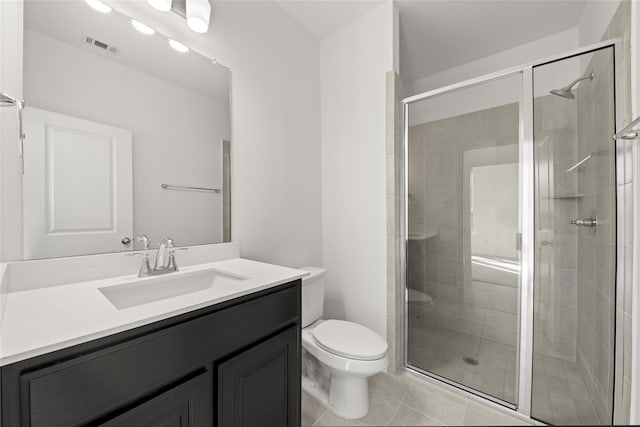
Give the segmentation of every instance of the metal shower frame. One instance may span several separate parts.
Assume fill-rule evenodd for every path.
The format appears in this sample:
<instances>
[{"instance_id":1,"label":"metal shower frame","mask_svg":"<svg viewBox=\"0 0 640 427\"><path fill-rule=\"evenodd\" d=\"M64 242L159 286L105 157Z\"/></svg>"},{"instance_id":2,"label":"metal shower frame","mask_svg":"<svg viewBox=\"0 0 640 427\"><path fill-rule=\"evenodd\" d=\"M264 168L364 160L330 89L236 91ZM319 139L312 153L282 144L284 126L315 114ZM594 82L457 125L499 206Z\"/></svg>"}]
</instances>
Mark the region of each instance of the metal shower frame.
<instances>
[{"instance_id":1,"label":"metal shower frame","mask_svg":"<svg viewBox=\"0 0 640 427\"><path fill-rule=\"evenodd\" d=\"M488 401L491 405L526 419L531 419L531 404L533 369L533 333L534 243L534 200L533 71L535 67L570 58L609 47L613 48L614 61L615 127L617 133L622 128L626 116L624 94L630 88L624 88L623 63L623 40L619 37L537 61L474 78L402 99L403 128L403 189L404 199L400 207L402 211L400 217L405 243L399 248L402 267L401 278L401 288L403 296L403 368L430 381L436 381L448 388L467 397ZM522 240L519 314L519 336L517 374L517 399L514 405L448 379L409 365L407 358L408 332L407 265L408 227L408 149L409 107L412 103L508 77L521 75L521 84L519 108L520 214ZM624 254L617 248L618 242L624 242L625 225L624 220L624 198L616 197L617 227L616 262L614 344L614 377L613 422L618 425L621 419L623 362L623 318ZM618 167L624 159L623 140L615 140L616 190L625 178Z\"/></svg>"}]
</instances>

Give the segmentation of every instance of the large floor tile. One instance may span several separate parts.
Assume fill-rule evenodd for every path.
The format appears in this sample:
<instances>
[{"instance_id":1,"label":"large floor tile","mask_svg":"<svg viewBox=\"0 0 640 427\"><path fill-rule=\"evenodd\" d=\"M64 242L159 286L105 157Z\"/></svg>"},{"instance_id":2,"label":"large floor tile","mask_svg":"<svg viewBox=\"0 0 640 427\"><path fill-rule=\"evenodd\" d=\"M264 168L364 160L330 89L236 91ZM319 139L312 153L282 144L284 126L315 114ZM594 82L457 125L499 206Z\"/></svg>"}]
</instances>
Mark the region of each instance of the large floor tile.
<instances>
[{"instance_id":1,"label":"large floor tile","mask_svg":"<svg viewBox=\"0 0 640 427\"><path fill-rule=\"evenodd\" d=\"M437 426L444 425L404 405L400 405L396 413L393 417L391 421L388 425L393 426Z\"/></svg>"},{"instance_id":2,"label":"large floor tile","mask_svg":"<svg viewBox=\"0 0 640 427\"><path fill-rule=\"evenodd\" d=\"M301 423L302 427L307 427L311 426L326 412L326 408L319 402L314 398L310 396L304 391L302 394L301 413L302 411Z\"/></svg>"},{"instance_id":3,"label":"large floor tile","mask_svg":"<svg viewBox=\"0 0 640 427\"><path fill-rule=\"evenodd\" d=\"M518 418L509 415L501 411L476 402L470 401L467 406L462 424L470 426L517 425L530 425L530 424Z\"/></svg>"},{"instance_id":4,"label":"large floor tile","mask_svg":"<svg viewBox=\"0 0 640 427\"><path fill-rule=\"evenodd\" d=\"M397 375L399 376L388 374L385 371L370 378L369 379L369 386L370 392L377 391L386 395L394 400L401 401L404 397L409 387L409 380L403 376Z\"/></svg>"},{"instance_id":5,"label":"large floor tile","mask_svg":"<svg viewBox=\"0 0 640 427\"><path fill-rule=\"evenodd\" d=\"M348 420L343 418L336 415L330 411L326 411L316 422L313 427L325 427L348 426L355 426L359 425L352 420Z\"/></svg>"},{"instance_id":6,"label":"large floor tile","mask_svg":"<svg viewBox=\"0 0 640 427\"><path fill-rule=\"evenodd\" d=\"M451 425L460 425L463 420L467 399L437 386L427 383L421 384L414 382L410 386L406 395L402 403L420 413L444 424Z\"/></svg>"},{"instance_id":7,"label":"large floor tile","mask_svg":"<svg viewBox=\"0 0 640 427\"><path fill-rule=\"evenodd\" d=\"M391 398L377 389L370 388L369 398L370 402L369 412L363 417L354 421L357 425L368 426L387 426L396 411L400 405L400 401Z\"/></svg>"}]
</instances>

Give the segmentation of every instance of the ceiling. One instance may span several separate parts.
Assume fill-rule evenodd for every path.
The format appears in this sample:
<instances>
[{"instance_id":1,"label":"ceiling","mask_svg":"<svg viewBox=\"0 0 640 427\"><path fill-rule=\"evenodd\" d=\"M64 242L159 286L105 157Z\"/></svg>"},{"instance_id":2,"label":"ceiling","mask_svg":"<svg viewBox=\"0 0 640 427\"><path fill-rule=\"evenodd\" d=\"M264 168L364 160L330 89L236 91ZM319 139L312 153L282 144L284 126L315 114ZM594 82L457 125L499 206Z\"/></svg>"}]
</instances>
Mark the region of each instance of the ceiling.
<instances>
[{"instance_id":1,"label":"ceiling","mask_svg":"<svg viewBox=\"0 0 640 427\"><path fill-rule=\"evenodd\" d=\"M216 98L227 103L229 99L229 83L230 77L228 69L193 51L184 54L176 52L169 47L167 39L159 34L150 37L142 35L133 28L129 19L114 10L109 14L101 14L88 7L83 1L26 0L24 11L25 16L24 23L25 27L104 58L138 70L161 79ZM86 43L87 36L117 48L117 53L107 52Z\"/></svg>"},{"instance_id":2,"label":"ceiling","mask_svg":"<svg viewBox=\"0 0 640 427\"><path fill-rule=\"evenodd\" d=\"M385 1L382 0L275 0L285 11L305 29L319 40L352 22L361 16L374 9Z\"/></svg>"},{"instance_id":3,"label":"ceiling","mask_svg":"<svg viewBox=\"0 0 640 427\"><path fill-rule=\"evenodd\" d=\"M400 68L404 81L409 82L447 70L514 47L576 27L580 19L586 0L396 0L400 13ZM318 39L323 38L380 5L382 0L275 0L278 4L304 28Z\"/></svg>"},{"instance_id":4,"label":"ceiling","mask_svg":"<svg viewBox=\"0 0 640 427\"><path fill-rule=\"evenodd\" d=\"M400 18L400 68L405 82L411 82L482 58L518 46L576 27L579 22L585 2L584 0L504 0L500 1L472 0L431 0L427 1L399 0Z\"/></svg>"}]
</instances>

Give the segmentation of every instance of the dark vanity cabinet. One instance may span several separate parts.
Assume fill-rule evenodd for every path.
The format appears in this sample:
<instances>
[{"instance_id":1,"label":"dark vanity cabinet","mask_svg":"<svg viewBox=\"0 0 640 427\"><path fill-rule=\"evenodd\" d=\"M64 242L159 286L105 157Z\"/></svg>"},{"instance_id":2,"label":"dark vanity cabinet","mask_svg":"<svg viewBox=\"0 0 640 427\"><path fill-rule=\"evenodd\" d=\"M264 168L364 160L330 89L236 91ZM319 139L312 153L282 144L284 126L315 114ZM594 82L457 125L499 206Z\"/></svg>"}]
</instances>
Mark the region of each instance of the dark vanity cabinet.
<instances>
[{"instance_id":1,"label":"dark vanity cabinet","mask_svg":"<svg viewBox=\"0 0 640 427\"><path fill-rule=\"evenodd\" d=\"M300 423L300 280L79 345L1 367L1 427L46 427L91 426L128 427L237 427L297 427Z\"/></svg>"}]
</instances>

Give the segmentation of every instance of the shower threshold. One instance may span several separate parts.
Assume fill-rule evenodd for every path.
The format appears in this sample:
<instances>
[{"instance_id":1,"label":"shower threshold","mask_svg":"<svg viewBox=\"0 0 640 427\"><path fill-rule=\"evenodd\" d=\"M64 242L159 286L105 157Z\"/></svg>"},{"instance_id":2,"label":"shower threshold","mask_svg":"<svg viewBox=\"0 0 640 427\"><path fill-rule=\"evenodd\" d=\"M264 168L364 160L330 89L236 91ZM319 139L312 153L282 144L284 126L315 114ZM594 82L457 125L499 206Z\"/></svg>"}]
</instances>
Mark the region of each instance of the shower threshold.
<instances>
[{"instance_id":1,"label":"shower threshold","mask_svg":"<svg viewBox=\"0 0 640 427\"><path fill-rule=\"evenodd\" d=\"M461 392L466 395L469 394L476 398L487 400L496 404L514 411L518 411L516 405L480 391L456 382L431 372L423 370L408 363L407 363L404 368L415 375L431 380L435 380L448 386L459 393Z\"/></svg>"}]
</instances>

